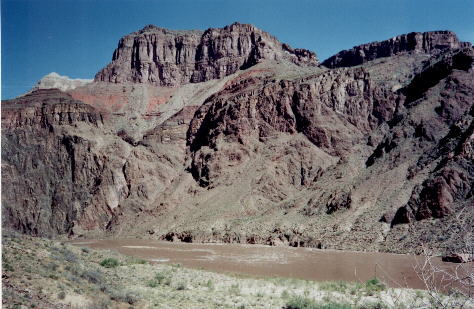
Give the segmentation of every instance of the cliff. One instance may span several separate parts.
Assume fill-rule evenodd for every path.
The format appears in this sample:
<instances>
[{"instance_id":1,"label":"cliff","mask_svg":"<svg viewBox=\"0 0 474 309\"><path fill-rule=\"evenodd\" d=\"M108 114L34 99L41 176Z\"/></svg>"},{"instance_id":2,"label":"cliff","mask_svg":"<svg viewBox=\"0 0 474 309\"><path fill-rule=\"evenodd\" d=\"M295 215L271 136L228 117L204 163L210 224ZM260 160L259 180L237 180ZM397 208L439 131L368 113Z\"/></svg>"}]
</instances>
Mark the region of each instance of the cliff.
<instances>
[{"instance_id":1,"label":"cliff","mask_svg":"<svg viewBox=\"0 0 474 309\"><path fill-rule=\"evenodd\" d=\"M467 48L472 45L467 42L460 42L454 32L450 31L433 31L424 33L414 32L397 36L388 40L360 45L348 50L344 50L325 60L322 64L328 68L347 67L359 65L372 60L383 57L388 57L408 52L419 53L433 54L452 49Z\"/></svg>"},{"instance_id":2,"label":"cliff","mask_svg":"<svg viewBox=\"0 0 474 309\"><path fill-rule=\"evenodd\" d=\"M301 65L318 65L315 53L302 49L294 49L287 45L281 43L271 35L249 24L235 23L223 28L211 28L205 31L172 31L150 25L137 32L127 35L120 40L118 46L113 55L112 62L96 74L95 80L119 83L125 82L146 83L165 86L176 86L188 83L194 83L221 78L254 65L265 59L289 61Z\"/></svg>"}]
</instances>

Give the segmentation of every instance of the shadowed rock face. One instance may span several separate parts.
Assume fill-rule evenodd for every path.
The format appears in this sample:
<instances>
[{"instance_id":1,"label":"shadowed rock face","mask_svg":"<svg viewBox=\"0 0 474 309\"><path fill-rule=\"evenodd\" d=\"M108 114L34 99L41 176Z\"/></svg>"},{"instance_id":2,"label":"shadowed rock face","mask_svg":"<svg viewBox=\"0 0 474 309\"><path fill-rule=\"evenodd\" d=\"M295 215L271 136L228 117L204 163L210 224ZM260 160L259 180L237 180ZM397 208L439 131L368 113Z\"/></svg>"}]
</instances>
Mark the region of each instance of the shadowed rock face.
<instances>
[{"instance_id":1,"label":"shadowed rock face","mask_svg":"<svg viewBox=\"0 0 474 309\"><path fill-rule=\"evenodd\" d=\"M38 90L19 98L2 102L2 208L4 225L33 235L105 236L134 236L186 241L235 242L406 252L415 251L420 241L440 250L462 248L466 229L473 227L473 116L474 107L473 49L448 32L411 33L382 42L370 43L333 56L333 66L361 66L334 68L318 67L314 53L290 47L250 25L234 24L223 28L200 31L175 31L149 26L122 39L111 63L97 74L95 82L64 92L57 90ZM361 51L364 57L352 60Z\"/></svg>"},{"instance_id":2,"label":"shadowed rock face","mask_svg":"<svg viewBox=\"0 0 474 309\"><path fill-rule=\"evenodd\" d=\"M94 189L98 182L104 175L103 159L90 151L92 142L74 134L68 134L59 128L64 126L71 127L83 125L98 130L103 127L102 116L89 106L56 89L35 91L21 98L2 102L2 222L4 227L12 227L28 234L48 236L70 233L72 228L94 199ZM111 213L99 203L93 206L99 216L95 218L94 226L103 226Z\"/></svg>"},{"instance_id":3,"label":"shadowed rock face","mask_svg":"<svg viewBox=\"0 0 474 309\"><path fill-rule=\"evenodd\" d=\"M472 45L467 42L460 42L454 32L448 31L423 32L425 33L414 32L394 37L392 39L379 42L375 42L358 46L351 49L342 51L324 61L322 65L331 68L356 66L375 59L383 57L388 57L407 52L424 53L430 54L439 52L445 50L464 48L468 48Z\"/></svg>"},{"instance_id":4,"label":"shadowed rock face","mask_svg":"<svg viewBox=\"0 0 474 309\"><path fill-rule=\"evenodd\" d=\"M188 83L196 83L221 78L234 73L238 70L250 67L266 59L273 60L285 60L302 65L317 65L318 61L314 53L303 49L294 49L287 45L281 43L269 34L250 25L236 23L222 28L212 28L205 31L172 31L150 25L139 31L126 36L120 40L119 44L113 55L112 62L95 76L95 81L104 81L117 83L124 82L147 83L157 85L176 86Z\"/></svg>"}]
</instances>

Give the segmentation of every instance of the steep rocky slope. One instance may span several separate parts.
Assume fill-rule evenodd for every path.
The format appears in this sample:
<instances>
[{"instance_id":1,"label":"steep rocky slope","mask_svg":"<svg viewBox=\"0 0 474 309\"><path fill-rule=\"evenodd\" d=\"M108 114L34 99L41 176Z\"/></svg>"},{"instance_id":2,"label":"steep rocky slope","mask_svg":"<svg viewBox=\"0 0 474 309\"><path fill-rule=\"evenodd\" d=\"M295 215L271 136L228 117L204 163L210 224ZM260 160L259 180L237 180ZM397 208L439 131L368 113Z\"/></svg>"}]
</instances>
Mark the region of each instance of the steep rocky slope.
<instances>
[{"instance_id":1,"label":"steep rocky slope","mask_svg":"<svg viewBox=\"0 0 474 309\"><path fill-rule=\"evenodd\" d=\"M293 49L253 26L236 23L225 28L202 31L173 31L150 26L122 38L110 64L97 73L95 82L62 93L56 90L40 90L14 100L2 102L2 146L3 224L34 235L105 236L135 236L187 241L239 242L405 252L415 251L422 242L440 250L458 251L464 249L474 225L472 145L473 135L473 51L469 43L459 42L454 33L446 31L406 34L387 41L366 44L333 56L318 66L314 53L300 49Z\"/></svg>"}]
</instances>

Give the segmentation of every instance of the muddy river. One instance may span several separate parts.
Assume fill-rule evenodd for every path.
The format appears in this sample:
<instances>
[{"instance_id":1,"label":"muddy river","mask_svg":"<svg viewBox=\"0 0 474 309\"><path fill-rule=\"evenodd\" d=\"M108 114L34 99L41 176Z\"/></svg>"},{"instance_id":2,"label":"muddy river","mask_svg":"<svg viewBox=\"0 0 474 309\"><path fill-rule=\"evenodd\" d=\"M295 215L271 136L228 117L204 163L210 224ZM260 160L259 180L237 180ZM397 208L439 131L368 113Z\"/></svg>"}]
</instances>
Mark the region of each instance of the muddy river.
<instances>
[{"instance_id":1,"label":"muddy river","mask_svg":"<svg viewBox=\"0 0 474 309\"><path fill-rule=\"evenodd\" d=\"M384 253L374 253L328 250L321 250L309 248L277 247L258 245L177 243L161 241L132 239L121 239L119 240L80 240L70 241L74 245L98 249L108 249L117 251L123 254L159 263L178 263L186 267L197 268L227 273L237 273L260 277L287 277L320 281L327 281L340 280L364 282L370 278L377 277L390 286L395 287L424 288L423 284L414 270L415 265L421 263L421 258L416 256ZM453 268L455 264L442 262L438 259L434 262L445 268Z\"/></svg>"}]
</instances>

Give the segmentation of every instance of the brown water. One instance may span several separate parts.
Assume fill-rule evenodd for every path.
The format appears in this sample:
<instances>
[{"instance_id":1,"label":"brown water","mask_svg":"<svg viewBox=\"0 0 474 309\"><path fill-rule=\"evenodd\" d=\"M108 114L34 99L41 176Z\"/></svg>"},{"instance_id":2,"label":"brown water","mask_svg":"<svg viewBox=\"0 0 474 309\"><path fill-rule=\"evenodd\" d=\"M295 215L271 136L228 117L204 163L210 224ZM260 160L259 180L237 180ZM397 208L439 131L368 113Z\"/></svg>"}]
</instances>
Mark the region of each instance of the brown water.
<instances>
[{"instance_id":1,"label":"brown water","mask_svg":"<svg viewBox=\"0 0 474 309\"><path fill-rule=\"evenodd\" d=\"M97 249L108 249L117 251L123 254L160 263L179 263L186 267L197 268L221 272L240 273L260 277L287 277L320 281L342 280L347 281L364 282L371 278L377 277L387 284L392 287L426 288L414 270L416 264L421 262L421 258L415 256L384 253L375 253L312 249L308 248L276 247L257 245L175 243L151 240L129 239L120 239L118 240L73 240L70 244ZM451 263L445 263L438 259L434 262L441 267L449 269L455 266Z\"/></svg>"}]
</instances>

